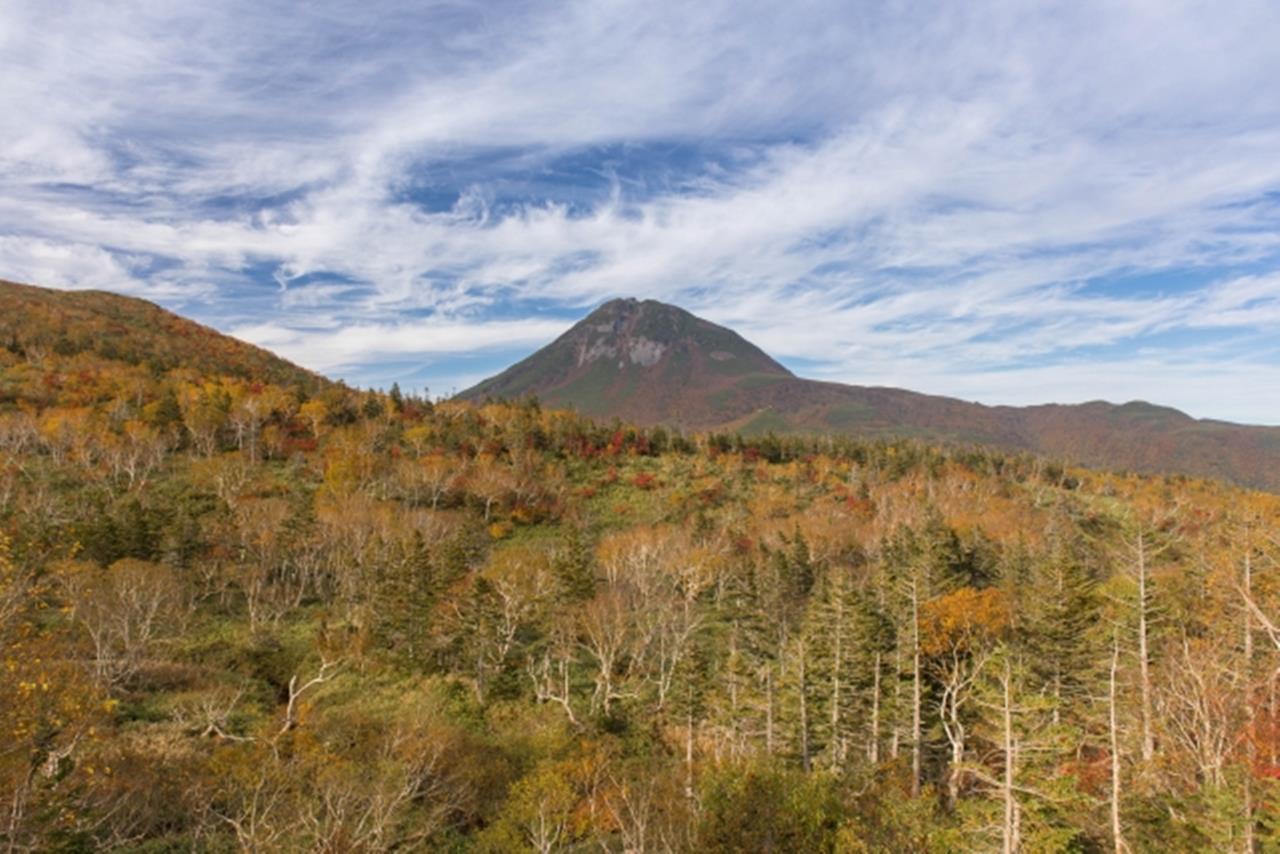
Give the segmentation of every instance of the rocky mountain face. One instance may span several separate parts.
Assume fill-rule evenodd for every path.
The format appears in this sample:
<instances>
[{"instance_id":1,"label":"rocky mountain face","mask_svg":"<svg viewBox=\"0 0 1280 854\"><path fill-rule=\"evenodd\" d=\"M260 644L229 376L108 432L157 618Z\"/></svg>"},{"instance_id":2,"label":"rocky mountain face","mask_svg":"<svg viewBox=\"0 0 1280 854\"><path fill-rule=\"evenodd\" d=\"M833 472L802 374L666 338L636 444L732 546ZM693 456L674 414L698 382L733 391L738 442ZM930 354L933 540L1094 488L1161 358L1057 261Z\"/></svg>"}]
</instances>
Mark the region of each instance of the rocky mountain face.
<instances>
[{"instance_id":1,"label":"rocky mountain face","mask_svg":"<svg viewBox=\"0 0 1280 854\"><path fill-rule=\"evenodd\" d=\"M606 303L549 345L500 374L458 395L461 399L516 398L533 394L550 405L566 405L596 417L616 417L641 423L671 423L689 427L707 427L726 421L725 412L737 411L731 400L741 388L795 379L788 370L739 335L678 308L653 301L626 299Z\"/></svg>"}]
</instances>

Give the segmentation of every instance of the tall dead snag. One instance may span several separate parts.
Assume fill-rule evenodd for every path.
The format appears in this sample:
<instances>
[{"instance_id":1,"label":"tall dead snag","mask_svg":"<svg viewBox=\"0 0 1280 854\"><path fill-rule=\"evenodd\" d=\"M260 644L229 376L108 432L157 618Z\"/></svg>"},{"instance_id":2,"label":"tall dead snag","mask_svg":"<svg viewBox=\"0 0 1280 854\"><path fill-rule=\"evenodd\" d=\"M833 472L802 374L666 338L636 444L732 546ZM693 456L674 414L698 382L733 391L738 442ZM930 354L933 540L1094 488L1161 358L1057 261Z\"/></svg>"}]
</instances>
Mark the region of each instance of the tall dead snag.
<instances>
[{"instance_id":1,"label":"tall dead snag","mask_svg":"<svg viewBox=\"0 0 1280 854\"><path fill-rule=\"evenodd\" d=\"M1113 847L1115 854L1127 854L1130 849L1124 839L1121 818L1121 792L1122 788L1120 743L1117 708L1117 675L1120 657L1120 647L1118 629L1113 639L1113 651L1109 669L1108 690L1108 729L1110 753L1111 790L1110 795L1110 812Z\"/></svg>"},{"instance_id":2,"label":"tall dead snag","mask_svg":"<svg viewBox=\"0 0 1280 854\"><path fill-rule=\"evenodd\" d=\"M1153 710L1151 632L1153 622L1151 576L1152 563L1171 546L1171 541L1155 542L1154 535L1160 526L1154 526L1146 521L1139 521L1131 533L1123 538L1126 555L1127 570L1136 582L1135 623L1135 637L1138 662L1140 709L1141 758L1144 763L1150 763L1155 757L1155 742Z\"/></svg>"}]
</instances>

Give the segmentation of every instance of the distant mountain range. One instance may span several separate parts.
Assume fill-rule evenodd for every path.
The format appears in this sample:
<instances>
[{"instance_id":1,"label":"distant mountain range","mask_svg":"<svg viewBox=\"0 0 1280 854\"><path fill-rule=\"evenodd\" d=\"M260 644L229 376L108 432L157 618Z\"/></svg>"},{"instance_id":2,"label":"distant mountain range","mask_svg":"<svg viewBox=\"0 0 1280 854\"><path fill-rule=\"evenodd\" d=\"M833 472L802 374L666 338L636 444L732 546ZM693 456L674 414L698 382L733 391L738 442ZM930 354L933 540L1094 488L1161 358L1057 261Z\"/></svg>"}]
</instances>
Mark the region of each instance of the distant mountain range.
<instances>
[{"instance_id":1,"label":"distant mountain range","mask_svg":"<svg viewBox=\"0 0 1280 854\"><path fill-rule=\"evenodd\" d=\"M687 429L735 431L750 435L771 432L902 436L949 444L980 444L1035 453L1088 466L1148 473L1177 473L1222 479L1273 491L1280 491L1280 428L1242 425L1193 418L1177 410L1139 401L1119 405L1098 401L1078 405L990 406L893 388L855 386L801 379L738 334L669 304L620 298L606 303L547 346L503 372L457 395L458 399L475 401L534 395L549 405L571 407L587 415L645 424L667 424Z\"/></svg>"}]
</instances>

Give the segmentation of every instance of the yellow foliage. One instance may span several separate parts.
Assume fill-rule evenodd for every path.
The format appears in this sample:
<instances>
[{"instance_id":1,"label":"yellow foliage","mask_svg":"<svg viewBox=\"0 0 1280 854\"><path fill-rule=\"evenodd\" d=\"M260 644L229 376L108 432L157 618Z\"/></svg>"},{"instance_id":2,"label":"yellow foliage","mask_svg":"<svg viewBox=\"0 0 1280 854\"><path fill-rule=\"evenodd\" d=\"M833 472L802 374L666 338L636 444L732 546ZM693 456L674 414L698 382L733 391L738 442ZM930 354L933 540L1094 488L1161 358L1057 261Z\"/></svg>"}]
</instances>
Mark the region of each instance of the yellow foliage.
<instances>
[{"instance_id":1,"label":"yellow foliage","mask_svg":"<svg viewBox=\"0 0 1280 854\"><path fill-rule=\"evenodd\" d=\"M920 612L921 648L929 656L952 650L962 650L994 641L1008 629L1011 621L1011 612L1007 598L1002 590L995 588L977 589L965 587L926 603Z\"/></svg>"}]
</instances>

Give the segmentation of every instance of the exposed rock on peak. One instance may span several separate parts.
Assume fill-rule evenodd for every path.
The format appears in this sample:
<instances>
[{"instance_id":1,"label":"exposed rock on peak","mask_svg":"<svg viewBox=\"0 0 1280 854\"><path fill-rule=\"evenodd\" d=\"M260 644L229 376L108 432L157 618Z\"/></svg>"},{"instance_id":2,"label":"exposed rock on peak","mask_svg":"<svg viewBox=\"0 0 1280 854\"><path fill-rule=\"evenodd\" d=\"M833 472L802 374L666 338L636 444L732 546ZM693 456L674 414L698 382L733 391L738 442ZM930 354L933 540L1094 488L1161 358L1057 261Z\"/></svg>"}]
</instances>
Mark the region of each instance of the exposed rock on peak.
<instances>
[{"instance_id":1,"label":"exposed rock on peak","mask_svg":"<svg viewBox=\"0 0 1280 854\"><path fill-rule=\"evenodd\" d=\"M516 397L534 394L552 404L571 405L590 415L619 417L644 422L665 420L685 425L703 425L721 418L718 405L703 398L753 376L759 380L791 378L790 372L736 333L670 305L650 300L616 299L602 305L551 344L501 374L459 395L465 399Z\"/></svg>"}]
</instances>

